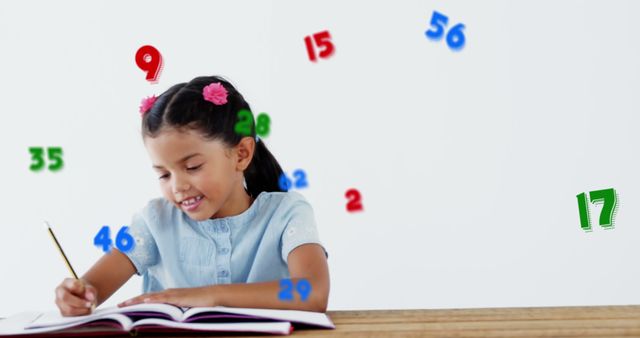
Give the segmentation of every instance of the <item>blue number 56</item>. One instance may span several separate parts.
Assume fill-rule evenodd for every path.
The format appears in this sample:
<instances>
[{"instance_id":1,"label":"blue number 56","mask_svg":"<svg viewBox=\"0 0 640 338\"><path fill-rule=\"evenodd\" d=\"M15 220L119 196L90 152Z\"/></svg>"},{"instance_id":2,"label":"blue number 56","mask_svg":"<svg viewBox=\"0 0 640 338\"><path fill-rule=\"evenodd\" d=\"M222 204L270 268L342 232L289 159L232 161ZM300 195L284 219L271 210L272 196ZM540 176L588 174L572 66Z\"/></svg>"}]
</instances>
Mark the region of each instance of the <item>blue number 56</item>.
<instances>
[{"instance_id":1,"label":"blue number 56","mask_svg":"<svg viewBox=\"0 0 640 338\"><path fill-rule=\"evenodd\" d=\"M432 28L425 32L426 37L435 41L440 40L444 36L446 27L448 24L448 17L434 10L430 23ZM450 28L446 36L446 44L453 50L461 50L465 44L465 36L464 34L465 24L459 23Z\"/></svg>"}]
</instances>

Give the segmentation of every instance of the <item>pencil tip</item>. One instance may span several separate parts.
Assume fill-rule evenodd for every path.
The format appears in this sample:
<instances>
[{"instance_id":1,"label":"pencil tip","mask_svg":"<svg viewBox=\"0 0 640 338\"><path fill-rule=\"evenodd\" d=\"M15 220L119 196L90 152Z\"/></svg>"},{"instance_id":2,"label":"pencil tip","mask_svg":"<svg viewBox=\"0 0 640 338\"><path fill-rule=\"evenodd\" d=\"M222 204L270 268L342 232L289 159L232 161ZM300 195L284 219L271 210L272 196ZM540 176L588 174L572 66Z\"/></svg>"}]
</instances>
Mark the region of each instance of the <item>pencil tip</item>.
<instances>
[{"instance_id":1,"label":"pencil tip","mask_svg":"<svg viewBox=\"0 0 640 338\"><path fill-rule=\"evenodd\" d=\"M45 220L44 223L45 228L49 229L50 227L49 223Z\"/></svg>"}]
</instances>

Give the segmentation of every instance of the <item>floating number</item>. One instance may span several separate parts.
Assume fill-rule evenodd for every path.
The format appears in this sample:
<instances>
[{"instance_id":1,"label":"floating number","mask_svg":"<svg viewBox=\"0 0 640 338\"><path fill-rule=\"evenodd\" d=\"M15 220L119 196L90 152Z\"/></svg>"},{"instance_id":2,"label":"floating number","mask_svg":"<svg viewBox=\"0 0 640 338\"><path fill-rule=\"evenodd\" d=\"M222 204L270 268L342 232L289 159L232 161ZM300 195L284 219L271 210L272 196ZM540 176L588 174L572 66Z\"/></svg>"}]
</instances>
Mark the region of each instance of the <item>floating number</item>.
<instances>
[{"instance_id":1,"label":"floating number","mask_svg":"<svg viewBox=\"0 0 640 338\"><path fill-rule=\"evenodd\" d=\"M615 189L611 188L609 189L598 190L589 192L590 202L595 205L598 204L603 204L599 219L599 225L606 229L613 229L615 211L617 206L617 195ZM589 213L589 204L587 200L587 196L584 192L577 195L581 228L586 231L591 231L591 221Z\"/></svg>"},{"instance_id":2,"label":"floating number","mask_svg":"<svg viewBox=\"0 0 640 338\"><path fill-rule=\"evenodd\" d=\"M261 137L267 137L270 131L270 119L268 115L264 113L262 113L258 116L257 120L256 133L257 134Z\"/></svg>"},{"instance_id":3,"label":"floating number","mask_svg":"<svg viewBox=\"0 0 640 338\"><path fill-rule=\"evenodd\" d=\"M426 37L432 40L437 41L441 39L444 35L446 27L448 23L448 17L436 11L434 11L430 22L431 28L425 32ZM459 50L463 48L465 44L465 36L463 31L466 25L459 23L450 29L446 36L447 45L453 50Z\"/></svg>"},{"instance_id":4,"label":"floating number","mask_svg":"<svg viewBox=\"0 0 640 338\"><path fill-rule=\"evenodd\" d=\"M110 228L106 225L102 227L94 238L94 245L98 246L102 246L102 248L103 252L107 252L110 251L112 245L112 241L110 237Z\"/></svg>"},{"instance_id":5,"label":"floating number","mask_svg":"<svg viewBox=\"0 0 640 338\"><path fill-rule=\"evenodd\" d=\"M51 171L57 171L61 169L63 165L63 161L61 157L62 155L62 148L58 147L51 147L47 149L47 151L48 157L51 162L54 162L49 164L48 169Z\"/></svg>"},{"instance_id":6,"label":"floating number","mask_svg":"<svg viewBox=\"0 0 640 338\"><path fill-rule=\"evenodd\" d=\"M140 47L136 53L135 58L136 63L139 68L147 73L146 80L152 82L156 82L159 76L162 69L162 57L159 51L154 47L150 45L147 45Z\"/></svg>"},{"instance_id":7,"label":"floating number","mask_svg":"<svg viewBox=\"0 0 640 338\"><path fill-rule=\"evenodd\" d=\"M434 10L431 20L430 24L434 30L429 29L425 33L427 37L433 40L439 40L444 34L445 28L448 23L448 17Z\"/></svg>"},{"instance_id":8,"label":"floating number","mask_svg":"<svg viewBox=\"0 0 640 338\"><path fill-rule=\"evenodd\" d=\"M238 121L235 125L235 132L243 136L250 136L252 128L253 122L253 118L252 114L249 110L245 109L241 109L238 113Z\"/></svg>"},{"instance_id":9,"label":"floating number","mask_svg":"<svg viewBox=\"0 0 640 338\"><path fill-rule=\"evenodd\" d=\"M299 189L302 188L308 187L308 184L305 171L301 169L296 169L293 173L294 178L296 179L295 183L295 187ZM289 191L294 184L284 171L279 178L279 186L282 191Z\"/></svg>"},{"instance_id":10,"label":"floating number","mask_svg":"<svg viewBox=\"0 0 640 338\"><path fill-rule=\"evenodd\" d=\"M286 173L282 172L279 178L279 186L282 191L287 191L291 188L292 184L291 180L287 177Z\"/></svg>"},{"instance_id":11,"label":"floating number","mask_svg":"<svg viewBox=\"0 0 640 338\"><path fill-rule=\"evenodd\" d=\"M281 279L280 284L281 289L278 294L278 298L283 301L293 301L294 299L293 288L294 284L291 279ZM296 289L299 294L302 301L306 301L308 298L312 290L311 284L305 279L299 279L296 285Z\"/></svg>"},{"instance_id":12,"label":"floating number","mask_svg":"<svg viewBox=\"0 0 640 338\"><path fill-rule=\"evenodd\" d=\"M278 295L279 300L284 300L289 301L293 300L293 282L289 279L283 279L280 281L280 285L281 289Z\"/></svg>"},{"instance_id":13,"label":"floating number","mask_svg":"<svg viewBox=\"0 0 640 338\"><path fill-rule=\"evenodd\" d=\"M451 49L455 50L459 50L463 48L465 43L465 38L463 30L464 30L465 26L464 24L457 24L451 28L446 38L447 44Z\"/></svg>"},{"instance_id":14,"label":"floating number","mask_svg":"<svg viewBox=\"0 0 640 338\"><path fill-rule=\"evenodd\" d=\"M614 214L617 204L617 198L615 190L612 188L608 189L600 190L590 192L590 202L593 204L603 204L599 220L599 224L604 227L608 228L613 226L613 220Z\"/></svg>"},{"instance_id":15,"label":"floating number","mask_svg":"<svg viewBox=\"0 0 640 338\"><path fill-rule=\"evenodd\" d=\"M134 241L132 236L127 232L129 228L128 226L123 226L119 231L116 237L116 247L121 251L126 253L132 249L134 245Z\"/></svg>"},{"instance_id":16,"label":"floating number","mask_svg":"<svg viewBox=\"0 0 640 338\"><path fill-rule=\"evenodd\" d=\"M335 51L335 47L331 41L331 37L329 31L325 31L313 34L313 42L311 36L308 36L304 39L307 50L308 56L310 61L315 62L317 58L313 44L314 41L318 48L323 48L318 55L322 58L327 58L331 56Z\"/></svg>"},{"instance_id":17,"label":"floating number","mask_svg":"<svg viewBox=\"0 0 640 338\"><path fill-rule=\"evenodd\" d=\"M296 188L304 188L308 186L308 184L306 178L306 174L303 170L299 169L295 171L294 170L293 175L296 179L296 180L295 184Z\"/></svg>"},{"instance_id":18,"label":"floating number","mask_svg":"<svg viewBox=\"0 0 640 338\"><path fill-rule=\"evenodd\" d=\"M299 280L296 286L296 289L300 295L302 301L306 301L311 291L311 285L306 279L303 279Z\"/></svg>"},{"instance_id":19,"label":"floating number","mask_svg":"<svg viewBox=\"0 0 640 338\"><path fill-rule=\"evenodd\" d=\"M308 56L310 61L315 62L316 62L316 57L313 45L312 44L311 36L306 36L304 39L307 50Z\"/></svg>"},{"instance_id":20,"label":"floating number","mask_svg":"<svg viewBox=\"0 0 640 338\"><path fill-rule=\"evenodd\" d=\"M347 211L351 212L362 211L363 207L361 201L361 196L360 192L356 189L348 189L350 190L346 191L345 196L348 200L349 201L347 205L346 206Z\"/></svg>"},{"instance_id":21,"label":"floating number","mask_svg":"<svg viewBox=\"0 0 640 338\"><path fill-rule=\"evenodd\" d=\"M578 203L581 228L586 231L590 231L591 229L591 225L589 212L588 205L587 197L585 193L581 193L577 195Z\"/></svg>"},{"instance_id":22,"label":"floating number","mask_svg":"<svg viewBox=\"0 0 640 338\"><path fill-rule=\"evenodd\" d=\"M43 148L36 147L32 147L28 149L31 152L32 156L32 161L34 161L30 166L30 170L33 171L38 171L44 168L45 163L44 160L43 156L44 152L43 153Z\"/></svg>"},{"instance_id":23,"label":"floating number","mask_svg":"<svg viewBox=\"0 0 640 338\"><path fill-rule=\"evenodd\" d=\"M120 251L125 253L130 251L134 246L134 239L128 232L129 226L123 226L118 232L116 236L116 246ZM105 225L100 229L98 233L94 238L94 245L102 247L103 252L109 252L112 247L112 242L110 234L110 230L109 226Z\"/></svg>"},{"instance_id":24,"label":"floating number","mask_svg":"<svg viewBox=\"0 0 640 338\"><path fill-rule=\"evenodd\" d=\"M63 153L62 148L58 147L48 147L47 150L47 156L50 162L48 166L48 169L53 172L58 171L63 167L64 163L62 157ZM30 166L30 170L35 172L41 170L45 167L44 152L44 148L40 147L30 147L29 150L32 156L32 163Z\"/></svg>"},{"instance_id":25,"label":"floating number","mask_svg":"<svg viewBox=\"0 0 640 338\"><path fill-rule=\"evenodd\" d=\"M235 132L243 136L249 136L252 134L253 120L253 115L249 110L245 109L241 109L238 113L238 120L234 127ZM265 137L269 135L270 129L270 117L265 113L259 114L257 119L256 134L261 137Z\"/></svg>"}]
</instances>

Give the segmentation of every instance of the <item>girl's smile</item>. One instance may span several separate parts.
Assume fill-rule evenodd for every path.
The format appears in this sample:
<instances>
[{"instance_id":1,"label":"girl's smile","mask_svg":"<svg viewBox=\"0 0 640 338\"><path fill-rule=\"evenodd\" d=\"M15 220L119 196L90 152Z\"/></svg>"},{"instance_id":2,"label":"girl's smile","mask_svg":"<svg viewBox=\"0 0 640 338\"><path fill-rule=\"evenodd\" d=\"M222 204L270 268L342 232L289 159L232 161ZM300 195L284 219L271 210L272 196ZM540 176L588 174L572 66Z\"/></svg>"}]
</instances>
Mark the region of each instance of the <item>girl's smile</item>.
<instances>
[{"instance_id":1,"label":"girl's smile","mask_svg":"<svg viewBox=\"0 0 640 338\"><path fill-rule=\"evenodd\" d=\"M204 196L200 195L201 196L191 197L186 199L180 202L182 209L188 212L191 212L197 210L197 209L200 205L202 203L203 199Z\"/></svg>"}]
</instances>

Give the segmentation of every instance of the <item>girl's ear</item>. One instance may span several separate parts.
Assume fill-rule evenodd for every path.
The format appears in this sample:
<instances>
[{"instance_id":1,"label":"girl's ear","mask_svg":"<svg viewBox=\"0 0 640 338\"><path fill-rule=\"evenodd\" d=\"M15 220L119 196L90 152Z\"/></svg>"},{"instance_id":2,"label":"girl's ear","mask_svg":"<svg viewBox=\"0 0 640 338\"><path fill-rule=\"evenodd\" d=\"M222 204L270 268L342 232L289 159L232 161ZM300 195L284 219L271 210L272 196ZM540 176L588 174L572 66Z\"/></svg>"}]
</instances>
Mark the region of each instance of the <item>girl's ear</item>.
<instances>
[{"instance_id":1,"label":"girl's ear","mask_svg":"<svg viewBox=\"0 0 640 338\"><path fill-rule=\"evenodd\" d=\"M251 137L243 137L239 143L235 146L235 150L237 155L236 169L239 171L243 171L247 169L250 164L254 154L255 148L255 140Z\"/></svg>"}]
</instances>

